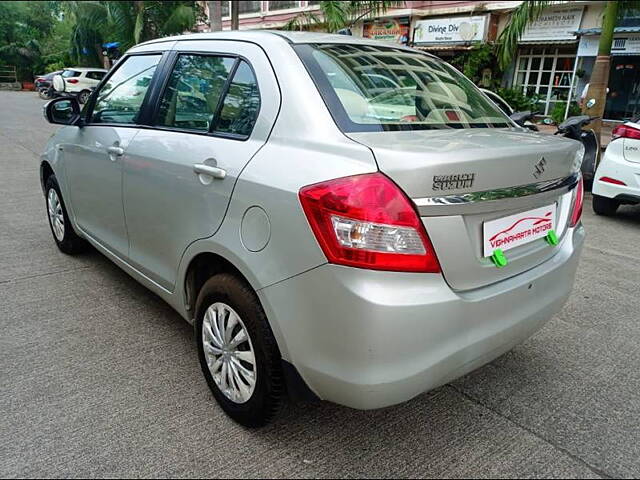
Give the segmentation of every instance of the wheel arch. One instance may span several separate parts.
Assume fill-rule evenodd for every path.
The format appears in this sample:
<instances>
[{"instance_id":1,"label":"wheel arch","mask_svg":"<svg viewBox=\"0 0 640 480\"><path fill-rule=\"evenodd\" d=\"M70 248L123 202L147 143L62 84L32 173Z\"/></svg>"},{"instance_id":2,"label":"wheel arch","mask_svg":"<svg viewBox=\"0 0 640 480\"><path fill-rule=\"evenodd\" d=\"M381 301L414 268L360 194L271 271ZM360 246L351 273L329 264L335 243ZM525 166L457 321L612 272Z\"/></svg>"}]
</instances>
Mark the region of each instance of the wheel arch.
<instances>
[{"instance_id":1,"label":"wheel arch","mask_svg":"<svg viewBox=\"0 0 640 480\"><path fill-rule=\"evenodd\" d=\"M180 266L180 271L185 273L179 275L174 297L181 303L180 307L189 323L194 323L195 305L199 291L207 280L217 273L232 273L245 282L255 293L265 313L270 327L275 337L284 360L289 358L286 342L277 320L273 315L273 311L259 292L263 286L239 257L219 244L206 241L202 243L192 244L187 255L183 256L184 269Z\"/></svg>"},{"instance_id":2,"label":"wheel arch","mask_svg":"<svg viewBox=\"0 0 640 480\"><path fill-rule=\"evenodd\" d=\"M184 299L184 304L191 317L195 314L195 305L199 292L206 281L214 275L221 273L230 273L236 276L246 283L255 291L256 287L242 271L232 262L220 254L209 251L204 251L194 255L190 260L186 268L182 284Z\"/></svg>"},{"instance_id":3,"label":"wheel arch","mask_svg":"<svg viewBox=\"0 0 640 480\"><path fill-rule=\"evenodd\" d=\"M277 322L270 315L270 310L259 293L256 280L251 281L249 277L236 265L241 262L232 262L226 257L219 253L215 253L209 250L200 252L194 255L189 261L182 280L183 302L189 321L194 323L195 305L199 292L208 279L219 273L230 273L236 276L252 288L266 315L268 325L275 338L280 354L284 373L287 393L290 399L296 402L301 401L316 401L320 398L311 390L296 368L289 360L289 354L285 340Z\"/></svg>"},{"instance_id":4,"label":"wheel arch","mask_svg":"<svg viewBox=\"0 0 640 480\"><path fill-rule=\"evenodd\" d=\"M40 165L40 174L41 186L44 194L46 187L46 183L49 177L54 174L53 168L47 160L43 160Z\"/></svg>"}]
</instances>

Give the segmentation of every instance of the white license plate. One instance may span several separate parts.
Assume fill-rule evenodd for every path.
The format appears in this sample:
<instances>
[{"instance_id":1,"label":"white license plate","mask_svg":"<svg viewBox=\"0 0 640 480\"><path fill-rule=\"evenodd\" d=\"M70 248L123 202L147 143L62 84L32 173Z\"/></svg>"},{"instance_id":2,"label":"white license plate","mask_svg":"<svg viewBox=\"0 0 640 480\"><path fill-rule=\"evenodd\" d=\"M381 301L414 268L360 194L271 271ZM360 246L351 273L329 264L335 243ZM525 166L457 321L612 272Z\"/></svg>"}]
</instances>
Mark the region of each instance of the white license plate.
<instances>
[{"instance_id":1,"label":"white license plate","mask_svg":"<svg viewBox=\"0 0 640 480\"><path fill-rule=\"evenodd\" d=\"M486 222L483 225L483 253L484 257L490 257L497 248L505 251L523 245L546 236L550 230L554 229L556 225L556 204L552 204L547 206L530 210L509 216Z\"/></svg>"}]
</instances>

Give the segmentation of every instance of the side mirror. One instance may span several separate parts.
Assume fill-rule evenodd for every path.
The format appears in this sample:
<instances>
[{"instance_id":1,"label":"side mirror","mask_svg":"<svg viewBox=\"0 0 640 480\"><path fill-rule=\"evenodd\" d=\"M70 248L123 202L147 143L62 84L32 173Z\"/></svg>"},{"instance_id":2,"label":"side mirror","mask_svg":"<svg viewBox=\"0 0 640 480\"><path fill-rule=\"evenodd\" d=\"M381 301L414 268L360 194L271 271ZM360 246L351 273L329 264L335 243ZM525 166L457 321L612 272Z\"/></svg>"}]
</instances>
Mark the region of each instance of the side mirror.
<instances>
[{"instance_id":1,"label":"side mirror","mask_svg":"<svg viewBox=\"0 0 640 480\"><path fill-rule=\"evenodd\" d=\"M521 127L526 127L525 122L526 122L532 118L533 118L534 114L532 112L528 111L525 111L521 112L515 112L510 115L510 117L515 123Z\"/></svg>"},{"instance_id":2,"label":"side mirror","mask_svg":"<svg viewBox=\"0 0 640 480\"><path fill-rule=\"evenodd\" d=\"M80 106L76 98L70 97L63 98L57 98L47 103L44 107L44 114L45 118L50 124L73 125L77 123L80 118Z\"/></svg>"}]
</instances>

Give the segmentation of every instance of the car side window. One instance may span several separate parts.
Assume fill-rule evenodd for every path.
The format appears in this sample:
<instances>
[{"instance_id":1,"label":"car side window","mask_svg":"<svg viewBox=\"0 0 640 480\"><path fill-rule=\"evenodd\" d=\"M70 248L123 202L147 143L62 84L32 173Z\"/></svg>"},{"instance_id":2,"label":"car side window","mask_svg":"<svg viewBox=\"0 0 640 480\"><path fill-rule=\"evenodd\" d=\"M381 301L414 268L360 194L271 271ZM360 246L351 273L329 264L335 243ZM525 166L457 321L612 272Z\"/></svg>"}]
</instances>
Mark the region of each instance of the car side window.
<instances>
[{"instance_id":1,"label":"car side window","mask_svg":"<svg viewBox=\"0 0 640 480\"><path fill-rule=\"evenodd\" d=\"M86 73L87 78L95 80L102 80L105 74L105 72L91 71Z\"/></svg>"},{"instance_id":2,"label":"car side window","mask_svg":"<svg viewBox=\"0 0 640 480\"><path fill-rule=\"evenodd\" d=\"M250 135L257 119L260 106L260 96L256 79L252 69L245 61L241 61L230 84L229 89L224 99L220 114L216 120L213 130L215 132L227 133L247 137Z\"/></svg>"},{"instance_id":3,"label":"car side window","mask_svg":"<svg viewBox=\"0 0 640 480\"><path fill-rule=\"evenodd\" d=\"M235 58L209 55L181 54L177 60L166 87L161 100L156 125L208 132L216 112L229 75L235 62Z\"/></svg>"},{"instance_id":4,"label":"car side window","mask_svg":"<svg viewBox=\"0 0 640 480\"><path fill-rule=\"evenodd\" d=\"M136 124L144 99L161 56L162 55L146 55L132 56L126 59L102 87L97 94L97 99L91 116L90 123Z\"/></svg>"}]
</instances>

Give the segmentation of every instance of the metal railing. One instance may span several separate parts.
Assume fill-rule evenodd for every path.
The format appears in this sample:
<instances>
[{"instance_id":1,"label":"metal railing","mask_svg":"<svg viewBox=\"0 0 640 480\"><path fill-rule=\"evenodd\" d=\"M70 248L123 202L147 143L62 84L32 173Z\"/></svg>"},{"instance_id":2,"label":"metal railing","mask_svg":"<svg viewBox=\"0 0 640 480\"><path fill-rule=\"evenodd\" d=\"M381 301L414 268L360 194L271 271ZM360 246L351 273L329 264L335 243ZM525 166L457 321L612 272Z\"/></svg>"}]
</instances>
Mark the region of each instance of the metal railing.
<instances>
[{"instance_id":1,"label":"metal railing","mask_svg":"<svg viewBox=\"0 0 640 480\"><path fill-rule=\"evenodd\" d=\"M10 82L13 83L17 83L17 72L15 66L0 66L0 83Z\"/></svg>"}]
</instances>

